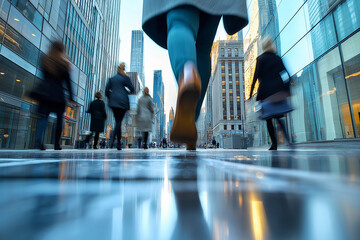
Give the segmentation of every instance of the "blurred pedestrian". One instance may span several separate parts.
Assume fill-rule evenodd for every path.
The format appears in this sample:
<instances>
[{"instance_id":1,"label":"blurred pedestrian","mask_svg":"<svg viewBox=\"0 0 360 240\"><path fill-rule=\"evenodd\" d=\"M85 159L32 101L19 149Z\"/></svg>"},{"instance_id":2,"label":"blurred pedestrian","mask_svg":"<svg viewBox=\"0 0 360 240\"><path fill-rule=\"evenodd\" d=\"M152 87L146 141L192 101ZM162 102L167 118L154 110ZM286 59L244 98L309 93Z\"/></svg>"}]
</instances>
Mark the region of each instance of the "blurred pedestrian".
<instances>
[{"instance_id":1,"label":"blurred pedestrian","mask_svg":"<svg viewBox=\"0 0 360 240\"><path fill-rule=\"evenodd\" d=\"M89 106L87 113L91 113L91 121L90 128L91 134L87 135L85 142L86 146L89 142L94 132L95 134L93 146L93 150L98 148L97 146L99 138L99 134L104 131L105 121L107 117L106 111L105 108L105 104L103 100L102 99L102 95L100 92L96 92L95 95L96 100L92 101Z\"/></svg>"},{"instance_id":2,"label":"blurred pedestrian","mask_svg":"<svg viewBox=\"0 0 360 240\"><path fill-rule=\"evenodd\" d=\"M162 142L163 144L162 143L163 148L167 148L167 142L166 138L163 138Z\"/></svg>"},{"instance_id":3,"label":"blurred pedestrian","mask_svg":"<svg viewBox=\"0 0 360 240\"><path fill-rule=\"evenodd\" d=\"M105 149L106 145L106 143L105 139L102 139L100 142L100 147L103 149Z\"/></svg>"},{"instance_id":4,"label":"blurred pedestrian","mask_svg":"<svg viewBox=\"0 0 360 240\"><path fill-rule=\"evenodd\" d=\"M118 67L116 75L108 80L105 93L108 99L108 106L112 109L115 119L116 123L113 137L111 140L110 147L113 148L116 137L117 139L117 149L121 151L121 124L127 110L131 109L130 108L128 95L133 92L134 92L134 88L132 84L130 79L125 72L125 63L121 63Z\"/></svg>"},{"instance_id":5,"label":"blurred pedestrian","mask_svg":"<svg viewBox=\"0 0 360 240\"><path fill-rule=\"evenodd\" d=\"M143 147L144 149L148 149L147 143L149 135L149 132L153 131L152 130L152 121L154 116L153 101L149 93L149 90L146 86L143 91L143 96L139 99L137 108L136 119L137 129L138 131L143 133Z\"/></svg>"},{"instance_id":6,"label":"blurred pedestrian","mask_svg":"<svg viewBox=\"0 0 360 240\"><path fill-rule=\"evenodd\" d=\"M212 145L213 145L215 149L216 147L216 140L214 138L212 141Z\"/></svg>"},{"instance_id":7,"label":"blurred pedestrian","mask_svg":"<svg viewBox=\"0 0 360 240\"><path fill-rule=\"evenodd\" d=\"M162 47L168 49L171 65L175 76L179 85L175 118L170 136L170 141L178 143L185 143L188 150L196 150L197 132L195 122L199 116L200 110L206 91L211 73L211 65L210 54L213 42L221 18L223 15L224 26L228 34L232 35L240 31L248 22L246 0L226 0L220 1L196 0L144 0L143 11L143 29L150 38Z\"/></svg>"},{"instance_id":8,"label":"blurred pedestrian","mask_svg":"<svg viewBox=\"0 0 360 240\"><path fill-rule=\"evenodd\" d=\"M290 83L289 74L286 69L281 58L276 53L276 48L271 38L266 36L261 43L262 50L263 52L257 59L252 85L251 84L250 96L251 98L257 80L259 80L259 85L256 100L265 103L275 103L284 102L286 105L287 98L290 97ZM286 140L290 145L290 140L285 127L285 123L281 119L287 111L282 112L282 106L275 111L280 111L280 113L275 113L274 109L269 110L270 117L263 117L266 121L268 130L272 144L269 150L277 150L277 141L272 119L276 119L280 126L284 134ZM287 77L283 77L285 73Z\"/></svg>"},{"instance_id":9,"label":"blurred pedestrian","mask_svg":"<svg viewBox=\"0 0 360 240\"><path fill-rule=\"evenodd\" d=\"M65 83L69 94L69 98L72 104L74 104L70 76L70 63L66 54L65 47L61 41L56 41L51 44L49 52L41 58L41 70L42 68L44 78L30 94L30 96L39 102L38 113L40 117L37 128L35 139L35 147L42 150L46 150L43 141L43 137L48 121L48 117L50 113L54 113L57 115L54 150L61 150L60 141L63 125L63 121L66 103L65 95L63 85Z\"/></svg>"}]
</instances>

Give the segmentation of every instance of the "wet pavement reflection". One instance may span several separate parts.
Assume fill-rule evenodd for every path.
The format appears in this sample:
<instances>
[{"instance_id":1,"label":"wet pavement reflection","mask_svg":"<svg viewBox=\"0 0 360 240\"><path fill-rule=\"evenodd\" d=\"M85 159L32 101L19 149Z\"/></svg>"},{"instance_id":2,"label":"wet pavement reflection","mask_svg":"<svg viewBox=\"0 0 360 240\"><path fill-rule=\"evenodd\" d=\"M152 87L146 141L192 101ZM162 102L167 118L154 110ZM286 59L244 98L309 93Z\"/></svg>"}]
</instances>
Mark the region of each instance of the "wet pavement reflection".
<instances>
[{"instance_id":1,"label":"wet pavement reflection","mask_svg":"<svg viewBox=\"0 0 360 240\"><path fill-rule=\"evenodd\" d=\"M217 149L188 152L184 150L127 150L120 152L112 150L82 151L78 150L52 151L0 151L0 239L256 239L322 239L359 239L360 233L360 150L325 150L307 149L277 152L221 150Z\"/></svg>"}]
</instances>

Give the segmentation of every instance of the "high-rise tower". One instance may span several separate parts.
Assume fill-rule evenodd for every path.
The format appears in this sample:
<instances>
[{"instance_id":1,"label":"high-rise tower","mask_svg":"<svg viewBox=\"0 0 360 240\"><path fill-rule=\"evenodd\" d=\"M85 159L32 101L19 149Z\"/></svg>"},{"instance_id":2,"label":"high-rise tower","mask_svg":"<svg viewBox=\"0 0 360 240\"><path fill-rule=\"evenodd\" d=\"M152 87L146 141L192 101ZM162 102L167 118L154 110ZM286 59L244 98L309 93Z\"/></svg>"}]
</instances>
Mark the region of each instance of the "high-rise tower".
<instances>
[{"instance_id":1,"label":"high-rise tower","mask_svg":"<svg viewBox=\"0 0 360 240\"><path fill-rule=\"evenodd\" d=\"M140 78L143 85L144 87L145 85L145 79L143 67L144 67L144 42L143 31L141 30L133 30L132 33L131 52L130 67L130 71L133 72L137 72Z\"/></svg>"}]
</instances>

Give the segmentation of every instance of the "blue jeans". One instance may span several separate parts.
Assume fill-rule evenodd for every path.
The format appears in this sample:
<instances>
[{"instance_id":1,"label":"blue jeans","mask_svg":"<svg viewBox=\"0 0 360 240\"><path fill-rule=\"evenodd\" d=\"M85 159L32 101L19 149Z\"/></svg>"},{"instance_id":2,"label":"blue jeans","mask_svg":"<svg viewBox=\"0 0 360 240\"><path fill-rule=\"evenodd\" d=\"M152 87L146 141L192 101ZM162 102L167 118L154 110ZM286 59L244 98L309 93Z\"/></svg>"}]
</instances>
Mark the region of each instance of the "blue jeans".
<instances>
[{"instance_id":1,"label":"blue jeans","mask_svg":"<svg viewBox=\"0 0 360 240\"><path fill-rule=\"evenodd\" d=\"M167 44L171 65L175 76L178 82L185 63L189 61L193 62L197 67L201 80L202 85L201 94L195 113L195 119L199 118L202 103L204 99L211 74L211 61L210 54L213 42L221 16L210 15L190 6L182 6L168 12L167 17L167 29L168 33L167 38Z\"/></svg>"}]
</instances>

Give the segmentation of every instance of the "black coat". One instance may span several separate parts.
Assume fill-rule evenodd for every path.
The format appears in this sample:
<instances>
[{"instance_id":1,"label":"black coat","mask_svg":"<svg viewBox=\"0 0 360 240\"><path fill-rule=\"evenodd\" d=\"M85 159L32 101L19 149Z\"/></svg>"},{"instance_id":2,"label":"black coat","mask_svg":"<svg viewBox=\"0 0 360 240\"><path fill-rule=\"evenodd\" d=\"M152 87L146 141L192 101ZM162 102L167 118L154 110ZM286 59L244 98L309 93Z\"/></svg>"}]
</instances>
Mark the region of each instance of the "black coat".
<instances>
[{"instance_id":1,"label":"black coat","mask_svg":"<svg viewBox=\"0 0 360 240\"><path fill-rule=\"evenodd\" d=\"M281 58L274 53L270 52L265 52L257 58L257 61L254 75L250 93L250 98L252 94L255 86L256 81L259 80L259 86L256 100L259 101L263 100L272 95L281 91L287 91L290 95L290 88L289 83L284 83L281 77L280 73L284 71L287 72L285 67Z\"/></svg>"},{"instance_id":2,"label":"black coat","mask_svg":"<svg viewBox=\"0 0 360 240\"><path fill-rule=\"evenodd\" d=\"M130 93L134 92L134 88L129 77L118 74L108 80L106 87L105 93L108 99L108 106L111 107L119 108L127 110L129 110L129 98L128 96L129 92L124 88L127 87L130 91Z\"/></svg>"},{"instance_id":3,"label":"black coat","mask_svg":"<svg viewBox=\"0 0 360 240\"><path fill-rule=\"evenodd\" d=\"M68 91L70 100L73 100L73 95L71 82L70 77L69 68L65 66L61 66L61 64L57 65L57 70L58 74L54 75L47 71L42 67L44 79L40 81L33 91L29 94L32 98L38 101L42 104L46 104L50 106L57 105L65 106L66 101L65 98L64 87L66 87ZM45 61L47 60L42 60Z\"/></svg>"},{"instance_id":4,"label":"black coat","mask_svg":"<svg viewBox=\"0 0 360 240\"><path fill-rule=\"evenodd\" d=\"M104 131L105 121L107 117L105 109L105 105L103 101L101 100L93 100L95 101L91 102L87 112L91 114L91 120L90 131L97 132L102 132Z\"/></svg>"}]
</instances>

